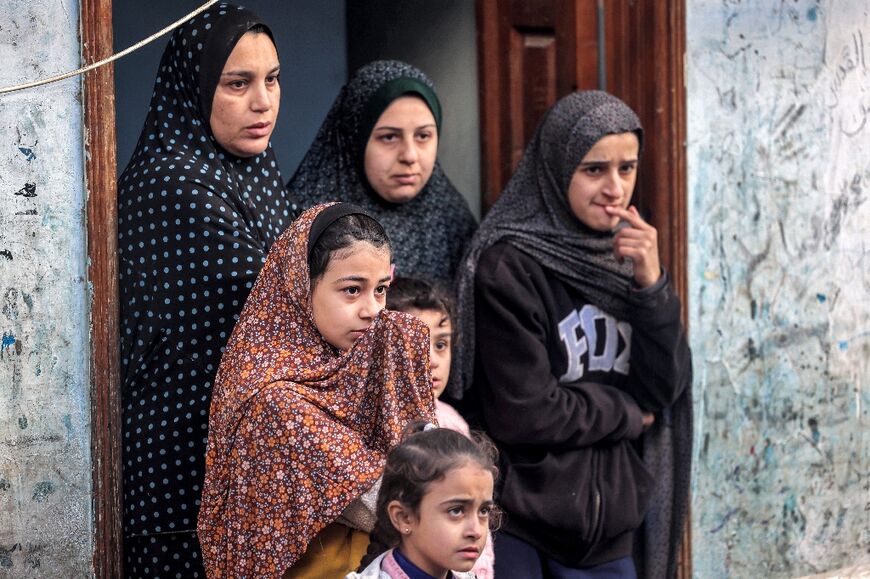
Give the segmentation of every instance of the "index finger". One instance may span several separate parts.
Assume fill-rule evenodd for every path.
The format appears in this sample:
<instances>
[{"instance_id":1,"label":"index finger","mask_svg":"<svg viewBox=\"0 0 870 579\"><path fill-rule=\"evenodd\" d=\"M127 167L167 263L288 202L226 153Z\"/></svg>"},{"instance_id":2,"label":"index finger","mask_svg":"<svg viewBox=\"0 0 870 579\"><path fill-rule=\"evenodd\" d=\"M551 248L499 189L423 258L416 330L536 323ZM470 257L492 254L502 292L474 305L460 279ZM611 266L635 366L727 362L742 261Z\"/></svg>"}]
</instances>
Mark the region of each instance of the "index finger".
<instances>
[{"instance_id":1,"label":"index finger","mask_svg":"<svg viewBox=\"0 0 870 579\"><path fill-rule=\"evenodd\" d=\"M612 215L616 216L629 223L632 227L639 228L650 227L639 214L634 206L630 206L627 210L617 207L609 206L605 209Z\"/></svg>"}]
</instances>

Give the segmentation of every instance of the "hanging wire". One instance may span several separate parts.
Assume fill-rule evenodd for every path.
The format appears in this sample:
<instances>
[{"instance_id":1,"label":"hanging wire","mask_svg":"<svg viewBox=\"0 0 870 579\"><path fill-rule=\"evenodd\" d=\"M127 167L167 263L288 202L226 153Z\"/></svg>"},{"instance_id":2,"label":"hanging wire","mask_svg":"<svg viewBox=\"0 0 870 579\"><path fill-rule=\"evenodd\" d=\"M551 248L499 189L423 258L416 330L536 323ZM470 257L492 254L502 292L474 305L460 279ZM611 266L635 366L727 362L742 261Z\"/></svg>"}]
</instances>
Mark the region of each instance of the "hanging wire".
<instances>
[{"instance_id":1,"label":"hanging wire","mask_svg":"<svg viewBox=\"0 0 870 579\"><path fill-rule=\"evenodd\" d=\"M188 20L194 17L207 9L220 0L210 0L198 8L159 31L122 51L104 59L73 71L35 81L3 88L0 88L0 94L10 93L64 80L71 77L85 73L112 62L127 55L152 42L158 38L170 32Z\"/></svg>"}]
</instances>

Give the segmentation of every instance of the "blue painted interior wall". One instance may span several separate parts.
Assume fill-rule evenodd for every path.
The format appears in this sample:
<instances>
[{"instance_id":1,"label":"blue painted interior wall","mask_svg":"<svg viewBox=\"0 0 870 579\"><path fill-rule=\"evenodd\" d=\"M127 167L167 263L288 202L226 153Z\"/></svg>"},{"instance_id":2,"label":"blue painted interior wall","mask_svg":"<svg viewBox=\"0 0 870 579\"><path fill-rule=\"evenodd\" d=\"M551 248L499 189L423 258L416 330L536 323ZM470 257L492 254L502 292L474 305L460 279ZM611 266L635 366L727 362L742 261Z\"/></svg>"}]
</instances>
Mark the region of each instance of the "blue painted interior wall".
<instances>
[{"instance_id":1,"label":"blue painted interior wall","mask_svg":"<svg viewBox=\"0 0 870 579\"><path fill-rule=\"evenodd\" d=\"M347 76L345 17L344 0L250 0L237 2L257 12L274 32L281 62L282 101L278 121L272 140L285 181L291 177ZM129 160L144 123L160 58L168 40L168 35L115 63L117 149L119 174ZM114 40L116 51L121 50L169 24L202 4L201 0L113 0Z\"/></svg>"},{"instance_id":2,"label":"blue painted interior wall","mask_svg":"<svg viewBox=\"0 0 870 579\"><path fill-rule=\"evenodd\" d=\"M697 577L796 577L870 561L870 229L870 59L870 5L864 0L805 0L745 2L687 1L687 26L690 324L696 379L697 420L692 523L694 572Z\"/></svg>"}]
</instances>

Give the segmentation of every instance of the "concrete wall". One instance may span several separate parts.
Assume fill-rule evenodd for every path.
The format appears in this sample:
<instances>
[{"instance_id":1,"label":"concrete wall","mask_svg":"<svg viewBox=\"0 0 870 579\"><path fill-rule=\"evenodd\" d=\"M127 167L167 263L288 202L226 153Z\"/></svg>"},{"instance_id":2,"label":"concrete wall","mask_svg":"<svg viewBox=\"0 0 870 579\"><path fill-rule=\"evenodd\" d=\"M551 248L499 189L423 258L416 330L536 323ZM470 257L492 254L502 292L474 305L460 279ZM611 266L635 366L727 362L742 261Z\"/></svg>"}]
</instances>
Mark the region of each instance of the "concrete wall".
<instances>
[{"instance_id":1,"label":"concrete wall","mask_svg":"<svg viewBox=\"0 0 870 579\"><path fill-rule=\"evenodd\" d=\"M347 76L345 44L344 0L261 0L253 2L239 0L235 3L249 7L260 15L273 31L281 61L282 106L272 140L285 181L292 176ZM166 36L116 63L116 117L119 175L129 160L144 123L160 58L168 40ZM202 0L113 0L114 40L116 50L121 50L160 29L202 4Z\"/></svg>"},{"instance_id":2,"label":"concrete wall","mask_svg":"<svg viewBox=\"0 0 870 579\"><path fill-rule=\"evenodd\" d=\"M88 370L89 348L84 209L82 116L80 80L74 79L41 88L0 96L0 355L0 577L91 577L92 537L91 476ZM53 2L5 2L0 10L0 87L78 68L80 64L79 7L77 0L57 0Z\"/></svg>"},{"instance_id":3,"label":"concrete wall","mask_svg":"<svg viewBox=\"0 0 870 579\"><path fill-rule=\"evenodd\" d=\"M696 577L790 577L870 561L870 298L870 152L870 8L865 0L758 2L699 0L687 2L688 154L690 200L690 320L696 372L697 439L693 503L694 573Z\"/></svg>"},{"instance_id":4,"label":"concrete wall","mask_svg":"<svg viewBox=\"0 0 870 579\"><path fill-rule=\"evenodd\" d=\"M473 212L480 216L480 134L475 4L473 0L350 0L347 4L348 38L348 68L351 73L371 60L390 58L402 60L420 68L433 80L444 111L444 123L439 146L439 159L447 174L458 189L466 197Z\"/></svg>"}]
</instances>

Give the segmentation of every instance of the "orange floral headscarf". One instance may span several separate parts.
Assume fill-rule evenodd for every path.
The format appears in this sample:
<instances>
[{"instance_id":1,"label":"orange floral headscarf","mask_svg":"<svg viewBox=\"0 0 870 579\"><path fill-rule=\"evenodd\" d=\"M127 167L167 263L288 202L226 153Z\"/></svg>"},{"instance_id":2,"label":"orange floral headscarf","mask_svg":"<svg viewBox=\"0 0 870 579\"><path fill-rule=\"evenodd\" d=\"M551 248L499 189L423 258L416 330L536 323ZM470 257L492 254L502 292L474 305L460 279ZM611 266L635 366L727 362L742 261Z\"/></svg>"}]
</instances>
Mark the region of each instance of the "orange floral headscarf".
<instances>
[{"instance_id":1,"label":"orange floral headscarf","mask_svg":"<svg viewBox=\"0 0 870 579\"><path fill-rule=\"evenodd\" d=\"M397 312L382 311L367 332L346 352L339 352L322 338L313 321L308 264L308 235L314 220L327 205L319 205L303 213L273 245L226 349L216 379L211 408L205 481L197 531L209 577L279 577L303 555L311 539L380 478L388 450L397 444L408 421L435 416L428 361L429 342L425 325L411 316Z\"/></svg>"}]
</instances>

